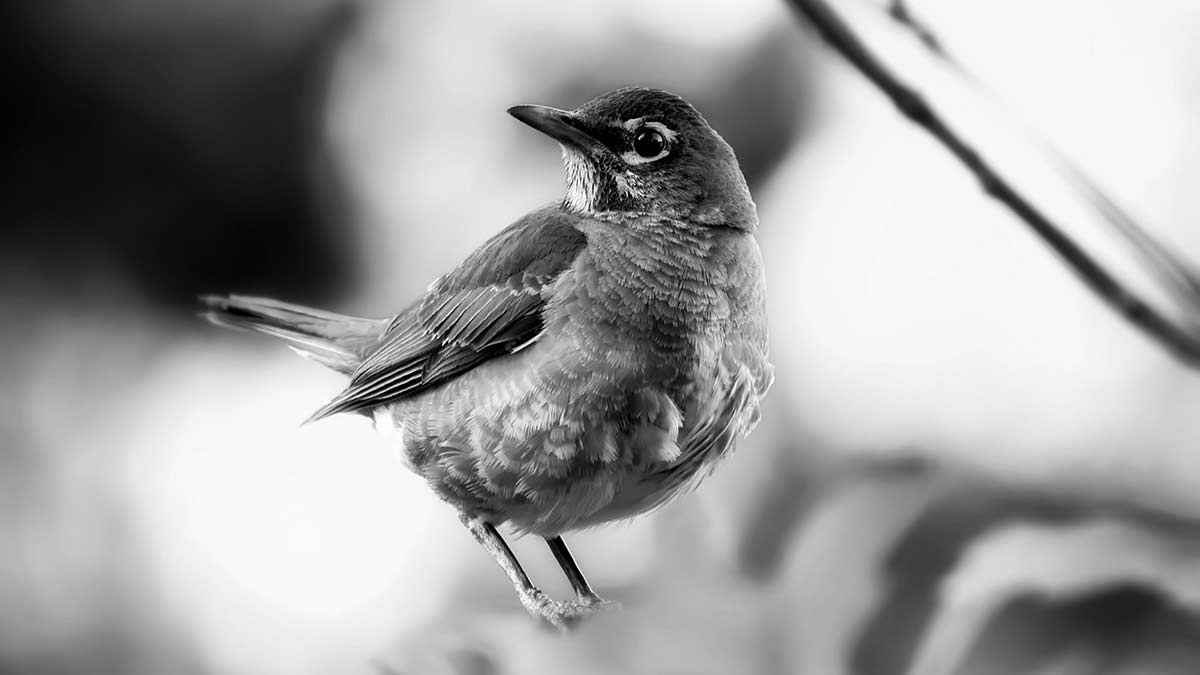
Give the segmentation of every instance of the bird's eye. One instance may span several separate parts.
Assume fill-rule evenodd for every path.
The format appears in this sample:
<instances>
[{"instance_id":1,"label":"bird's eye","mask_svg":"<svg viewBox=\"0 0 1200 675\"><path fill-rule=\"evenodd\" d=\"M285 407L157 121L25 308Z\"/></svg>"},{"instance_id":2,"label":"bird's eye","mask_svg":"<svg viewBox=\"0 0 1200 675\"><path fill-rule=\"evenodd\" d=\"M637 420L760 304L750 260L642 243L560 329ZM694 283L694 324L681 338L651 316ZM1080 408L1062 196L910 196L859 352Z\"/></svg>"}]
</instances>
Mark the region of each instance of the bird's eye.
<instances>
[{"instance_id":1,"label":"bird's eye","mask_svg":"<svg viewBox=\"0 0 1200 675\"><path fill-rule=\"evenodd\" d=\"M633 135L628 149L621 153L621 157L628 165L635 166L645 164L661 159L670 153L678 133L658 121L646 121L641 118L626 121L623 125L626 131Z\"/></svg>"},{"instance_id":2,"label":"bird's eye","mask_svg":"<svg viewBox=\"0 0 1200 675\"><path fill-rule=\"evenodd\" d=\"M647 159L652 159L661 155L666 146L667 141L659 131L651 128L643 128L636 133L634 137L632 146L634 151L641 157Z\"/></svg>"}]
</instances>

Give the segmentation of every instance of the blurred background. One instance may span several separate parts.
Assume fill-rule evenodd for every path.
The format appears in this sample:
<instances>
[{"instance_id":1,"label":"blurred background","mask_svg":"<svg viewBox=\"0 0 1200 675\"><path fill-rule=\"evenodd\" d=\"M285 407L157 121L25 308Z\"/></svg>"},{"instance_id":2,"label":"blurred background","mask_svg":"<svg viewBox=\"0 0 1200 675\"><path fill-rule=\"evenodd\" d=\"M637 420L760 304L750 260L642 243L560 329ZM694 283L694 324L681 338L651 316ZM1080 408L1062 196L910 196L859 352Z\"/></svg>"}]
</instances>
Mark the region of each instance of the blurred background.
<instances>
[{"instance_id":1,"label":"blurred background","mask_svg":"<svg viewBox=\"0 0 1200 675\"><path fill-rule=\"evenodd\" d=\"M42 0L0 4L6 88L0 253L0 672L17 674L646 673L650 674L1200 673L1200 377L1110 312L1021 224L982 194L975 181L834 55L781 2L392 2L360 0ZM216 329L194 318L197 293L240 291L375 316L391 314L493 232L563 191L558 148L503 114L517 102L573 107L610 88L634 84L667 88L691 100L736 149L758 203L768 272L776 380L760 428L700 491L652 516L568 538L594 587L625 605L566 638L536 628L519 607L504 576L365 419L345 417L302 428L297 424L340 389L340 379L267 340ZM910 4L1009 111L1062 148L1162 240L1195 261L1200 255L1200 7L1193 0L925 0ZM531 538L514 543L532 577L553 594L568 591L546 549ZM1099 228L1049 184L1027 185L1084 240Z\"/></svg>"}]
</instances>

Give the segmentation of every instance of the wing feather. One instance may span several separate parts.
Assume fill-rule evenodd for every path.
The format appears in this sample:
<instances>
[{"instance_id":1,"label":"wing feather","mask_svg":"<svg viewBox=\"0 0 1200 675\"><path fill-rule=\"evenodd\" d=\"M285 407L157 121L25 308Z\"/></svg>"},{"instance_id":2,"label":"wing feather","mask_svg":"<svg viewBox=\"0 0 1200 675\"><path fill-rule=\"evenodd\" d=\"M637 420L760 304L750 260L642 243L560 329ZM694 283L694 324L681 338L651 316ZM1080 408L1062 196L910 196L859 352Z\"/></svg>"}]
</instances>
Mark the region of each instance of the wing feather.
<instances>
[{"instance_id":1,"label":"wing feather","mask_svg":"<svg viewBox=\"0 0 1200 675\"><path fill-rule=\"evenodd\" d=\"M373 351L369 351L353 373L349 387L314 414L310 421L340 412L368 410L439 386L491 359L511 353L535 340L542 333L542 315L549 287L567 269L587 242L575 225L581 217L554 205L535 211L501 231L455 269L435 282L421 299L392 320Z\"/></svg>"}]
</instances>

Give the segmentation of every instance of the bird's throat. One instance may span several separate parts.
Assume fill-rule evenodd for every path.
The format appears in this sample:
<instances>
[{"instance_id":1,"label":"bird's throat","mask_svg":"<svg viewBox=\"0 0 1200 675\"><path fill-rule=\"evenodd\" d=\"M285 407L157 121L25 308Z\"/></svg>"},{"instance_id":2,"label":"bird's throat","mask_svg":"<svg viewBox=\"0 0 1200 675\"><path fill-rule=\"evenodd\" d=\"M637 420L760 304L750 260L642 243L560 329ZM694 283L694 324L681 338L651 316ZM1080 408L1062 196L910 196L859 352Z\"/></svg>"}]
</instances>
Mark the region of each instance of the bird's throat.
<instances>
[{"instance_id":1,"label":"bird's throat","mask_svg":"<svg viewBox=\"0 0 1200 675\"><path fill-rule=\"evenodd\" d=\"M634 176L607 171L598 166L597 161L576 148L563 146L564 163L567 180L567 190L563 205L570 211L587 214L613 211L646 212L649 207L646 201L646 193Z\"/></svg>"},{"instance_id":2,"label":"bird's throat","mask_svg":"<svg viewBox=\"0 0 1200 675\"><path fill-rule=\"evenodd\" d=\"M569 210L580 213L589 213L595 211L599 193L599 184L596 167L582 152L574 148L563 146L562 150L566 176L567 188L564 204Z\"/></svg>"}]
</instances>

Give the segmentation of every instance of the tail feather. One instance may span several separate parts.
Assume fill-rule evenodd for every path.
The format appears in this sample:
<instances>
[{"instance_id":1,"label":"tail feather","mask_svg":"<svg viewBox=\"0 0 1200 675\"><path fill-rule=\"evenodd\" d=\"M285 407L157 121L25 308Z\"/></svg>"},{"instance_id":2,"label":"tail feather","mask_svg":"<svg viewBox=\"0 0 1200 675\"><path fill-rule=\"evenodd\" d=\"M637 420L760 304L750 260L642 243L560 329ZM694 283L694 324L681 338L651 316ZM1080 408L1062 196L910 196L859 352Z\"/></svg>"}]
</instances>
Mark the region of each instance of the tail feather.
<instances>
[{"instance_id":1,"label":"tail feather","mask_svg":"<svg viewBox=\"0 0 1200 675\"><path fill-rule=\"evenodd\" d=\"M386 328L388 321L347 316L266 298L235 295L223 296L209 295L199 298L208 309L201 313L202 317L217 325L260 332L283 340L296 352L335 370L349 374L358 366L365 351L375 343Z\"/></svg>"}]
</instances>

